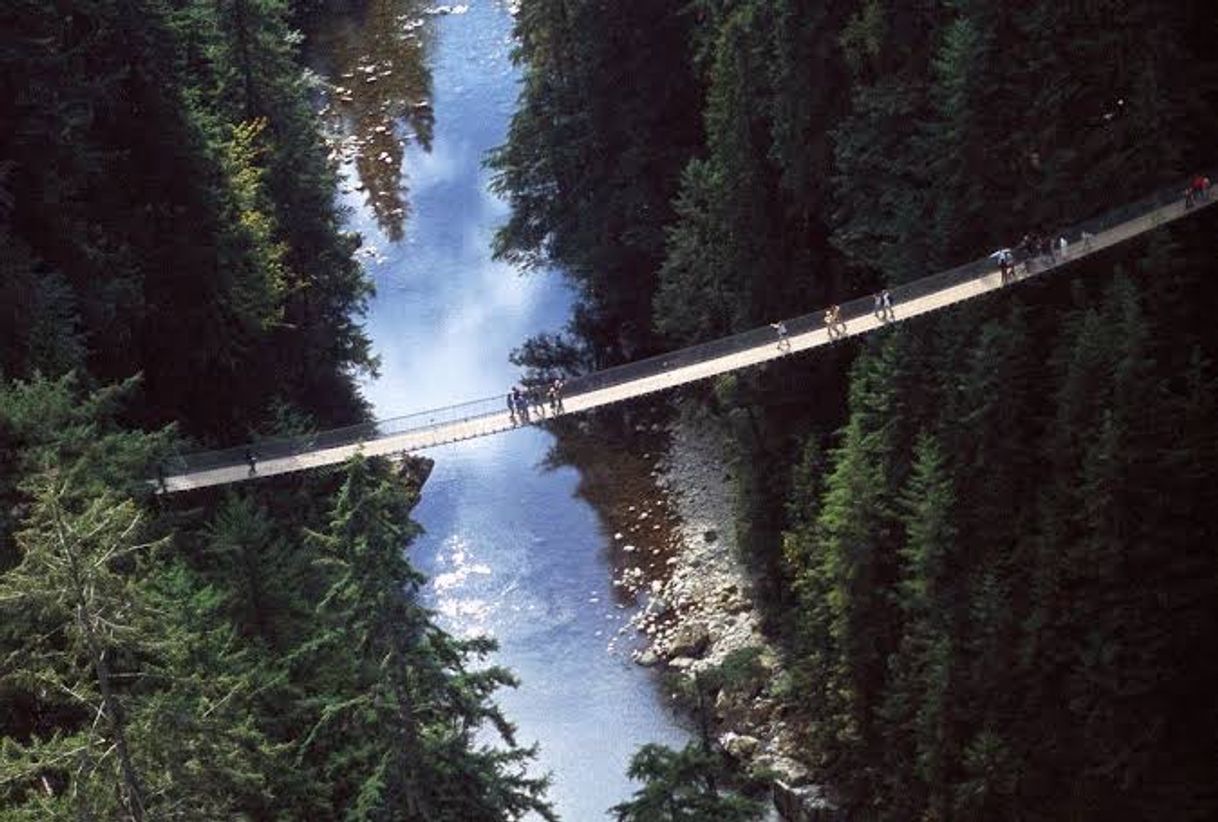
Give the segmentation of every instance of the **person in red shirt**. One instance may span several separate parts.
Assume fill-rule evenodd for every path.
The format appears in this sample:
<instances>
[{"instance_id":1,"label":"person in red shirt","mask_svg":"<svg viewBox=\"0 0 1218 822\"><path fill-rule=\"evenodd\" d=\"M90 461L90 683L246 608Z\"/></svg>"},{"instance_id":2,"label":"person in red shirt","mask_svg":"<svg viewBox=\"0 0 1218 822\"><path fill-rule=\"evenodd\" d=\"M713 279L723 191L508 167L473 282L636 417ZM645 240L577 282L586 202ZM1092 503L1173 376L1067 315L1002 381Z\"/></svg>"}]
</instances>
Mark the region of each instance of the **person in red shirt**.
<instances>
[{"instance_id":1,"label":"person in red shirt","mask_svg":"<svg viewBox=\"0 0 1218 822\"><path fill-rule=\"evenodd\" d=\"M1185 208L1191 208L1198 201L1204 201L1208 199L1208 191L1210 184L1208 177L1201 175L1197 175L1188 186L1185 193Z\"/></svg>"}]
</instances>

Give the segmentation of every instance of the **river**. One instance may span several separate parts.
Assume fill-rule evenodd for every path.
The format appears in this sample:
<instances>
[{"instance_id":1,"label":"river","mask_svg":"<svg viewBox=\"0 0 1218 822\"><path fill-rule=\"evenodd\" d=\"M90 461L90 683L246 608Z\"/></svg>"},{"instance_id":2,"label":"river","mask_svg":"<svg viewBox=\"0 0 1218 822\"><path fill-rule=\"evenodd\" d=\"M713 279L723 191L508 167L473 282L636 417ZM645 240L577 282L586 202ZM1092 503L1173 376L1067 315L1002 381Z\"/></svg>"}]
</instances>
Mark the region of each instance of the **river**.
<instances>
[{"instance_id":1,"label":"river","mask_svg":"<svg viewBox=\"0 0 1218 822\"><path fill-rule=\"evenodd\" d=\"M490 257L490 240L507 213L505 204L488 191L489 173L481 165L487 151L503 141L515 102L519 72L510 64L512 15L507 3L479 0L451 7L429 6L413 0L369 0L309 34L309 65L335 87L319 99L332 132L345 138L335 153L345 177L339 197L350 210L349 226L365 237L364 258L378 289L365 325L382 360L381 376L364 387L378 418L503 393L518 375L507 359L509 351L533 333L560 330L571 311L572 295L554 273L524 276ZM572 468L542 468L553 438L543 430L525 428L428 452L437 462L415 515L427 532L411 549L412 562L431 579L425 595L444 627L457 634L489 633L501 643L494 661L516 672L522 686L499 693L499 701L525 744L540 743L537 770L554 776L550 797L564 820L607 819L606 808L628 797L634 788L624 773L630 756L643 742L679 745L688 737L668 710L653 676L628 660L632 632L623 630L633 605L618 598L611 583L611 538L595 511L575 494L580 475Z\"/></svg>"}]
</instances>

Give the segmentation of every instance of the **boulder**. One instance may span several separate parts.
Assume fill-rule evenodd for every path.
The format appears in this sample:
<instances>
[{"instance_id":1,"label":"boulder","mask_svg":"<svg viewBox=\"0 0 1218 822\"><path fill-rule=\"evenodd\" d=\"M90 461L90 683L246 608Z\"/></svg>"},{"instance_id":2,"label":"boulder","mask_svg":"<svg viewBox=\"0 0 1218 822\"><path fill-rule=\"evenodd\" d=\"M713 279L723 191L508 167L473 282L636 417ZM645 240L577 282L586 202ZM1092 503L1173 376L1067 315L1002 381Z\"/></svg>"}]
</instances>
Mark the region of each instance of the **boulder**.
<instances>
[{"instance_id":1,"label":"boulder","mask_svg":"<svg viewBox=\"0 0 1218 822\"><path fill-rule=\"evenodd\" d=\"M751 605L749 601L741 597L736 596L724 601L723 608L728 614L739 614L751 610Z\"/></svg>"},{"instance_id":2,"label":"boulder","mask_svg":"<svg viewBox=\"0 0 1218 822\"><path fill-rule=\"evenodd\" d=\"M760 745L760 741L754 737L729 731L719 737L719 743L728 754L728 755L737 760L748 760L756 753Z\"/></svg>"},{"instance_id":3,"label":"boulder","mask_svg":"<svg viewBox=\"0 0 1218 822\"><path fill-rule=\"evenodd\" d=\"M778 706L774 699L759 698L752 701L749 707L748 714L750 721L755 724L763 724L771 720L774 716Z\"/></svg>"},{"instance_id":4,"label":"boulder","mask_svg":"<svg viewBox=\"0 0 1218 822\"><path fill-rule=\"evenodd\" d=\"M758 756L755 762L756 767L774 771L782 781L792 785L797 785L807 783L810 775L806 766L795 760L785 756L770 754L763 754Z\"/></svg>"},{"instance_id":5,"label":"boulder","mask_svg":"<svg viewBox=\"0 0 1218 822\"><path fill-rule=\"evenodd\" d=\"M643 667L651 667L659 663L659 659L653 650L648 649L641 652L636 653L634 660L637 664Z\"/></svg>"},{"instance_id":6,"label":"boulder","mask_svg":"<svg viewBox=\"0 0 1218 822\"><path fill-rule=\"evenodd\" d=\"M662 596L655 596L649 600L645 611L648 615L659 616L663 616L670 612L672 608L671 604Z\"/></svg>"},{"instance_id":7,"label":"boulder","mask_svg":"<svg viewBox=\"0 0 1218 822\"><path fill-rule=\"evenodd\" d=\"M670 655L676 657L686 656L691 657L700 657L708 647L711 638L706 625L700 622L690 622L678 627L670 641L668 649Z\"/></svg>"}]
</instances>

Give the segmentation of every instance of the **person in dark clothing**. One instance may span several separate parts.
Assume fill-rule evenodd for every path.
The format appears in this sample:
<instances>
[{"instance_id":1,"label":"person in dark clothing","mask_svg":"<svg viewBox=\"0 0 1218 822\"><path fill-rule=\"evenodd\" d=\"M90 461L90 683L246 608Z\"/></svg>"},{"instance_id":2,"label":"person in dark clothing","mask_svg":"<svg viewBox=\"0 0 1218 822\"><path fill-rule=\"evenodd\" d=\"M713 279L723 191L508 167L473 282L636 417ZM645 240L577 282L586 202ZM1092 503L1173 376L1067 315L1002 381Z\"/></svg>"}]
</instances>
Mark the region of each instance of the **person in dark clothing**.
<instances>
[{"instance_id":1,"label":"person in dark clothing","mask_svg":"<svg viewBox=\"0 0 1218 822\"><path fill-rule=\"evenodd\" d=\"M510 421L512 426L518 425L516 406L516 390L514 386L511 391L506 396L506 402L509 412Z\"/></svg>"},{"instance_id":2,"label":"person in dark clothing","mask_svg":"<svg viewBox=\"0 0 1218 822\"><path fill-rule=\"evenodd\" d=\"M249 467L248 475L252 476L256 474L256 457L252 449L246 447L245 452L245 460Z\"/></svg>"},{"instance_id":3,"label":"person in dark clothing","mask_svg":"<svg viewBox=\"0 0 1218 822\"><path fill-rule=\"evenodd\" d=\"M881 304L883 313L887 321L893 321L896 319L894 310L892 305L890 291L885 288L880 292Z\"/></svg>"},{"instance_id":4,"label":"person in dark clothing","mask_svg":"<svg viewBox=\"0 0 1218 822\"><path fill-rule=\"evenodd\" d=\"M1010 282L1013 278L1014 270L1014 256L1008 249L1001 253L999 260L1003 284Z\"/></svg>"},{"instance_id":5,"label":"person in dark clothing","mask_svg":"<svg viewBox=\"0 0 1218 822\"><path fill-rule=\"evenodd\" d=\"M529 424L530 420L528 404L525 394L517 387L513 387L513 394L517 416L521 424Z\"/></svg>"},{"instance_id":6,"label":"person in dark clothing","mask_svg":"<svg viewBox=\"0 0 1218 822\"><path fill-rule=\"evenodd\" d=\"M160 493L164 494L168 491L165 468L163 462L158 462L156 466L156 477L158 486Z\"/></svg>"}]
</instances>

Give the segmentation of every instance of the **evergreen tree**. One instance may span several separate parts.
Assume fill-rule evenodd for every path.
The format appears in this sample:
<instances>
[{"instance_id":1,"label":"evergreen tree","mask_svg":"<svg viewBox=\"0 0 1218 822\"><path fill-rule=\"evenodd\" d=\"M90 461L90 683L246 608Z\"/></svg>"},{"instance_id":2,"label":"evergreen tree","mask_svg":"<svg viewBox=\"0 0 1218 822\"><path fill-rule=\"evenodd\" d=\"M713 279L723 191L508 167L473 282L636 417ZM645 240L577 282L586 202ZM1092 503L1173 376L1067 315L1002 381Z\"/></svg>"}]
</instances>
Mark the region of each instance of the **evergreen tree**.
<instances>
[{"instance_id":1,"label":"evergreen tree","mask_svg":"<svg viewBox=\"0 0 1218 822\"><path fill-rule=\"evenodd\" d=\"M697 81L689 59L693 10L671 0L648 0L612 7L585 0L525 0L516 19L517 61L525 65L524 86L506 143L491 156L496 189L508 196L513 212L495 239L496 255L531 268L549 262L560 264L577 287L582 302L571 329L595 343L599 361L611 364L636 357L651 347L650 311L657 270L664 253L664 226L674 218L671 202L681 170L700 142Z\"/></svg>"},{"instance_id":2,"label":"evergreen tree","mask_svg":"<svg viewBox=\"0 0 1218 822\"><path fill-rule=\"evenodd\" d=\"M555 818L542 797L547 781L528 776L524 769L534 751L515 746L512 727L489 700L495 689L515 682L505 670L493 666L472 671L466 665L495 649L492 640L459 641L442 632L413 598L424 579L409 565L403 550L418 529L408 518L419 491L389 477L387 465L356 458L348 467L325 530L312 535L323 551L318 560L330 583L318 606L326 632L307 642L302 652L327 670L318 719L301 745L301 759L314 760L337 789L336 799L350 819L489 820L518 819L531 812ZM475 747L474 735L485 724L497 730L506 748Z\"/></svg>"},{"instance_id":3,"label":"evergreen tree","mask_svg":"<svg viewBox=\"0 0 1218 822\"><path fill-rule=\"evenodd\" d=\"M617 805L610 809L619 822L747 822L761 818L762 809L758 803L741 796L723 793L715 787L721 783L726 771L719 756L692 742L679 752L657 744L645 744L632 757L628 772L631 777L644 782L643 787L636 791L632 800Z\"/></svg>"},{"instance_id":4,"label":"evergreen tree","mask_svg":"<svg viewBox=\"0 0 1218 822\"><path fill-rule=\"evenodd\" d=\"M229 815L242 794L258 793L261 775L248 759L261 745L260 736L246 725L238 693L248 686L194 665L217 647L215 640L188 633L162 610L143 579L155 551L165 543L141 541L141 516L133 503L108 494L82 499L67 487L62 477L52 474L35 481L33 506L19 538L23 561L0 578L0 604L6 612L6 623L18 622L26 629L8 654L3 675L5 689L16 686L36 696L35 721L26 738L5 740L0 758L6 802L32 816L139 819L186 815L201 818Z\"/></svg>"},{"instance_id":5,"label":"evergreen tree","mask_svg":"<svg viewBox=\"0 0 1218 822\"><path fill-rule=\"evenodd\" d=\"M896 814L914 815L925 805L931 818L947 817L947 783L955 745L954 734L957 622L959 580L951 572L958 564L954 514L955 496L940 448L933 438L925 437L918 443L913 472L901 499L905 539L900 551L902 567L895 589L902 615L902 635L899 648L890 661L892 675L881 710L893 783L888 789L897 804ZM911 784L907 778L916 775L917 781Z\"/></svg>"}]
</instances>

